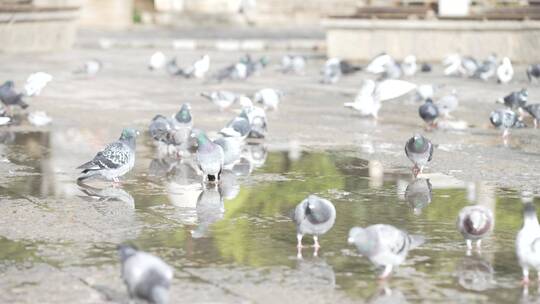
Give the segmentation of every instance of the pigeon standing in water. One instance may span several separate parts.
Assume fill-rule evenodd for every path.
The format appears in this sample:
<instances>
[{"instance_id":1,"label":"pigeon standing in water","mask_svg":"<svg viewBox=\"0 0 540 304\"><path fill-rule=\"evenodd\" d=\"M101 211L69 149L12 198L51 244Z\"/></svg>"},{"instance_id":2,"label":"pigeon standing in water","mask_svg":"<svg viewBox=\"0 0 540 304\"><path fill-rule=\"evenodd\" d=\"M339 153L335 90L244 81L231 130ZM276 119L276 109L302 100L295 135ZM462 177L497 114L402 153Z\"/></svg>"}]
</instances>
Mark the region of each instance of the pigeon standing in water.
<instances>
[{"instance_id":1,"label":"pigeon standing in water","mask_svg":"<svg viewBox=\"0 0 540 304\"><path fill-rule=\"evenodd\" d=\"M540 64L533 64L529 66L528 65L526 72L529 82L537 82L539 77L540 77Z\"/></svg>"},{"instance_id":2,"label":"pigeon standing in water","mask_svg":"<svg viewBox=\"0 0 540 304\"><path fill-rule=\"evenodd\" d=\"M402 264L405 260L409 251L423 244L425 241L424 237L415 235L410 235L406 232L390 225L381 224L377 224L364 228L358 227L354 227L349 231L348 240L348 244L354 244L358 250L360 254L368 258L375 266L379 267L383 266L384 270L378 279L386 279L391 273L393 268Z\"/></svg>"},{"instance_id":3,"label":"pigeon standing in water","mask_svg":"<svg viewBox=\"0 0 540 304\"><path fill-rule=\"evenodd\" d=\"M503 134L502 136L506 143L506 141L509 135L509 129L515 126L518 122L518 117L516 113L509 109L499 109L492 112L490 116L490 123L497 128L503 128Z\"/></svg>"},{"instance_id":4,"label":"pigeon standing in water","mask_svg":"<svg viewBox=\"0 0 540 304\"><path fill-rule=\"evenodd\" d=\"M22 108L22 109L26 109L29 105L23 101L23 93L16 93L14 86L14 82L9 80L0 86L0 100L9 110L13 106L18 106Z\"/></svg>"},{"instance_id":5,"label":"pigeon standing in water","mask_svg":"<svg viewBox=\"0 0 540 304\"><path fill-rule=\"evenodd\" d=\"M523 219L523 225L516 238L516 252L520 266L521 266L523 275L523 284L529 284L529 270L532 269L540 273L540 227L535 208L532 202L528 202L524 204Z\"/></svg>"},{"instance_id":6,"label":"pigeon standing in water","mask_svg":"<svg viewBox=\"0 0 540 304\"><path fill-rule=\"evenodd\" d=\"M169 290L171 282L173 278L173 269L160 258L148 253L138 250L135 247L127 245L119 245L118 250L122 267L122 277L126 285L130 298L136 298L143 299L156 304L165 304L169 303Z\"/></svg>"},{"instance_id":7,"label":"pigeon standing in water","mask_svg":"<svg viewBox=\"0 0 540 304\"><path fill-rule=\"evenodd\" d=\"M112 180L115 182L119 182L118 177L122 176L129 172L133 167L135 162L135 153L136 137L139 133L135 129L127 128L123 130L119 140L107 145L102 151L98 152L92 160L78 167L77 169L82 169L82 172L77 181L82 181L91 177L100 176L108 180Z\"/></svg>"},{"instance_id":8,"label":"pigeon standing in water","mask_svg":"<svg viewBox=\"0 0 540 304\"><path fill-rule=\"evenodd\" d=\"M270 88L266 88L260 90L254 94L253 99L254 102L263 104L264 108L266 109L277 110L282 97L283 97L283 92L275 89Z\"/></svg>"},{"instance_id":9,"label":"pigeon standing in water","mask_svg":"<svg viewBox=\"0 0 540 304\"><path fill-rule=\"evenodd\" d=\"M459 213L457 221L457 229L462 234L466 241L468 251L472 250L472 242L476 241L477 250L481 249L481 240L492 232L494 225L494 219L492 211L488 208L480 205L476 205L472 206L465 206Z\"/></svg>"},{"instance_id":10,"label":"pigeon standing in water","mask_svg":"<svg viewBox=\"0 0 540 304\"><path fill-rule=\"evenodd\" d=\"M326 233L333 227L336 217L336 211L334 205L329 201L315 195L310 195L296 206L294 213L294 220L297 230L297 246L300 250L303 246L302 243L303 235L308 234L313 235L315 251L315 255L317 254L317 250L320 246L318 241L318 237Z\"/></svg>"},{"instance_id":11,"label":"pigeon standing in water","mask_svg":"<svg viewBox=\"0 0 540 304\"><path fill-rule=\"evenodd\" d=\"M30 75L27 80L25 86L25 94L28 96L38 96L45 87L52 79L53 78L50 74L42 72L38 72Z\"/></svg>"},{"instance_id":12,"label":"pigeon standing in water","mask_svg":"<svg viewBox=\"0 0 540 304\"><path fill-rule=\"evenodd\" d=\"M213 103L219 107L220 111L222 111L228 108L233 105L233 104L237 99L238 95L234 93L229 91L218 90L220 91L206 92L201 93L201 96L209 100Z\"/></svg>"},{"instance_id":13,"label":"pigeon standing in water","mask_svg":"<svg viewBox=\"0 0 540 304\"><path fill-rule=\"evenodd\" d=\"M444 116L446 118L452 118L452 117L450 113L454 111L458 108L459 104L459 100L457 96L457 93L454 89L453 92L450 94L443 97L437 101L436 105L438 109L440 114Z\"/></svg>"},{"instance_id":14,"label":"pigeon standing in water","mask_svg":"<svg viewBox=\"0 0 540 304\"><path fill-rule=\"evenodd\" d=\"M410 161L415 165L412 170L415 177L422 173L424 167L427 163L431 161L433 156L433 145L430 140L418 134L416 134L408 140L405 146L405 152Z\"/></svg>"},{"instance_id":15,"label":"pigeon standing in water","mask_svg":"<svg viewBox=\"0 0 540 304\"><path fill-rule=\"evenodd\" d=\"M220 179L220 175L223 169L224 163L224 152L221 146L212 142L206 135L203 131L199 130L194 130L192 134L196 139L198 144L196 155L196 159L200 170L202 171L203 177L203 183L207 181L218 184L216 183Z\"/></svg>"},{"instance_id":16,"label":"pigeon standing in water","mask_svg":"<svg viewBox=\"0 0 540 304\"><path fill-rule=\"evenodd\" d=\"M533 117L534 127L536 129L538 125L538 121L540 120L540 104L529 104L531 105L526 105L523 109Z\"/></svg>"},{"instance_id":17,"label":"pigeon standing in water","mask_svg":"<svg viewBox=\"0 0 540 304\"><path fill-rule=\"evenodd\" d=\"M504 84L505 84L509 83L512 79L514 74L514 70L511 63L510 59L508 57L504 57L501 64L497 69L497 74L498 82Z\"/></svg>"},{"instance_id":18,"label":"pigeon standing in water","mask_svg":"<svg viewBox=\"0 0 540 304\"><path fill-rule=\"evenodd\" d=\"M405 57L402 64L401 63L401 68L405 76L412 76L416 74L417 68L416 58L414 55L410 55L406 57Z\"/></svg>"},{"instance_id":19,"label":"pigeon standing in water","mask_svg":"<svg viewBox=\"0 0 540 304\"><path fill-rule=\"evenodd\" d=\"M432 99L430 98L429 98L425 100L425 103L420 106L418 111L421 118L425 121L427 125L427 129L430 130L437 127L436 126L435 120L439 117L439 111L437 107L433 103Z\"/></svg>"},{"instance_id":20,"label":"pigeon standing in water","mask_svg":"<svg viewBox=\"0 0 540 304\"><path fill-rule=\"evenodd\" d=\"M424 179L420 178L416 179L409 183L405 191L405 198L409 204L413 209L414 214L417 215L421 214L422 210L431 203L432 199L432 186L429 179Z\"/></svg>"}]
</instances>

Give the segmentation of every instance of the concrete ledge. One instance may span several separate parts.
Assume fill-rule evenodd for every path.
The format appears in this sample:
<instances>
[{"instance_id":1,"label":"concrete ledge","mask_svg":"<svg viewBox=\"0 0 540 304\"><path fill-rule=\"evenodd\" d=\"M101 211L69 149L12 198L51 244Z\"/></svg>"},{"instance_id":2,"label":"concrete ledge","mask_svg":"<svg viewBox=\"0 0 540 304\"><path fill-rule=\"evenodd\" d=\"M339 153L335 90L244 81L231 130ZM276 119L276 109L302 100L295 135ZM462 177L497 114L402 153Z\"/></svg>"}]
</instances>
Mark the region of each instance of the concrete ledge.
<instances>
[{"instance_id":1,"label":"concrete ledge","mask_svg":"<svg viewBox=\"0 0 540 304\"><path fill-rule=\"evenodd\" d=\"M420 61L439 61L449 54L456 52L473 56L479 58L486 58L490 53L495 53L500 56L508 56L515 62L527 63L540 61L540 30L540 21L476 21L426 20L371 20L342 18L344 19L325 19L322 24L326 30L327 52L328 57L338 57L355 61L366 61L384 51L399 59L411 54L415 54Z\"/></svg>"}]
</instances>

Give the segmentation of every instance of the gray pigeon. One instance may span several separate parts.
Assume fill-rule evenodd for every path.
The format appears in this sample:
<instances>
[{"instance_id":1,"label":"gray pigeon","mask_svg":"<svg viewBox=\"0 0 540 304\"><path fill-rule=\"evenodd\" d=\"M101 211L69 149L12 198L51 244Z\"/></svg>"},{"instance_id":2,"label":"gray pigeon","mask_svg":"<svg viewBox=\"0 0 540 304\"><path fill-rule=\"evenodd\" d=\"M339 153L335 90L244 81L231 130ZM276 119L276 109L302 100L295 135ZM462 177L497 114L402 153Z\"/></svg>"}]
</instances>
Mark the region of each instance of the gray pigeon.
<instances>
[{"instance_id":1,"label":"gray pigeon","mask_svg":"<svg viewBox=\"0 0 540 304\"><path fill-rule=\"evenodd\" d=\"M171 120L171 135L172 143L176 145L181 145L187 143L189 139L193 125L193 121L192 116L190 110L191 108L189 102L182 105L180 110L175 114Z\"/></svg>"},{"instance_id":2,"label":"gray pigeon","mask_svg":"<svg viewBox=\"0 0 540 304\"><path fill-rule=\"evenodd\" d=\"M468 56L461 58L461 73L465 75L466 76L471 77L476 74L477 69L479 68L479 63L473 58L469 56Z\"/></svg>"},{"instance_id":3,"label":"gray pigeon","mask_svg":"<svg viewBox=\"0 0 540 304\"><path fill-rule=\"evenodd\" d=\"M329 58L325 63L321 72L323 79L320 81L325 84L333 84L337 82L341 78L342 74L340 63L340 59L338 58Z\"/></svg>"},{"instance_id":4,"label":"gray pigeon","mask_svg":"<svg viewBox=\"0 0 540 304\"><path fill-rule=\"evenodd\" d=\"M384 270L378 278L383 279L388 277L392 271L393 267L398 266L404 262L409 251L423 244L425 241L424 237L416 235L409 235L408 233L393 226L384 224L377 224L365 228L357 227L350 228L348 239L348 243L356 246L360 254L366 257L377 267L384 266Z\"/></svg>"},{"instance_id":5,"label":"gray pigeon","mask_svg":"<svg viewBox=\"0 0 540 304\"><path fill-rule=\"evenodd\" d=\"M245 112L249 122L251 130L248 137L253 138L265 138L267 131L267 118L265 110L262 108L253 106L252 100L245 96L239 96L239 103L241 104L242 108Z\"/></svg>"},{"instance_id":6,"label":"gray pigeon","mask_svg":"<svg viewBox=\"0 0 540 304\"><path fill-rule=\"evenodd\" d=\"M477 250L480 250L482 239L492 232L494 225L494 219L492 211L488 208L480 205L476 205L472 206L465 206L459 213L457 221L457 229L462 234L466 241L468 250L472 250L472 241L476 241Z\"/></svg>"},{"instance_id":7,"label":"gray pigeon","mask_svg":"<svg viewBox=\"0 0 540 304\"><path fill-rule=\"evenodd\" d=\"M486 81L490 78L496 75L497 67L498 67L496 55L490 55L476 70L474 74L474 76L483 80Z\"/></svg>"},{"instance_id":8,"label":"gray pigeon","mask_svg":"<svg viewBox=\"0 0 540 304\"><path fill-rule=\"evenodd\" d=\"M122 277L126 285L130 298L137 298L146 300L151 303L162 304L169 303L169 289L173 276L173 269L160 258L148 253L138 250L135 247L127 245L119 245L118 250L122 267Z\"/></svg>"},{"instance_id":9,"label":"gray pigeon","mask_svg":"<svg viewBox=\"0 0 540 304\"><path fill-rule=\"evenodd\" d=\"M528 99L528 93L527 89L523 88L522 90L518 91L511 92L511 93L503 98L498 98L497 103L503 104L507 107L514 110L523 108L526 104Z\"/></svg>"},{"instance_id":10,"label":"gray pigeon","mask_svg":"<svg viewBox=\"0 0 540 304\"><path fill-rule=\"evenodd\" d=\"M420 106L418 111L420 116L427 124L427 129L431 129L436 127L435 121L438 117L439 115L439 111L437 107L433 104L433 100L430 98L425 99L425 103Z\"/></svg>"},{"instance_id":11,"label":"gray pigeon","mask_svg":"<svg viewBox=\"0 0 540 304\"><path fill-rule=\"evenodd\" d=\"M224 166L227 167L234 165L240 158L242 144L241 140L235 137L221 137L213 141L216 144L222 147L224 155Z\"/></svg>"},{"instance_id":12,"label":"gray pigeon","mask_svg":"<svg viewBox=\"0 0 540 304\"><path fill-rule=\"evenodd\" d=\"M203 131L199 130L194 130L192 134L196 139L198 145L197 149L196 156L197 163L199 167L203 174L203 182L207 181L215 183L220 179L220 175L223 169L224 163L224 152L221 146L212 142L206 135Z\"/></svg>"},{"instance_id":13,"label":"gray pigeon","mask_svg":"<svg viewBox=\"0 0 540 304\"><path fill-rule=\"evenodd\" d=\"M540 76L540 64L533 64L529 66L526 71L529 82L536 82L539 80L537 80Z\"/></svg>"},{"instance_id":14,"label":"gray pigeon","mask_svg":"<svg viewBox=\"0 0 540 304\"><path fill-rule=\"evenodd\" d=\"M490 115L490 123L497 128L503 128L503 139L507 139L509 135L509 129L515 126L519 122L518 117L516 113L509 109L500 109L493 111Z\"/></svg>"},{"instance_id":15,"label":"gray pigeon","mask_svg":"<svg viewBox=\"0 0 540 304\"><path fill-rule=\"evenodd\" d=\"M108 180L112 180L115 182L119 182L118 177L122 176L129 172L134 167L135 159L135 154L136 136L139 134L137 130L131 128L127 128L123 130L119 140L107 145L102 151L98 152L92 160L78 167L77 169L83 169L77 181L82 181L91 177L100 176Z\"/></svg>"},{"instance_id":16,"label":"gray pigeon","mask_svg":"<svg viewBox=\"0 0 540 304\"><path fill-rule=\"evenodd\" d=\"M263 56L257 60L253 60L249 54L247 54L242 58L240 59L240 63L245 64L245 65L247 69L247 77L249 77L253 75L257 75L266 67L268 63L268 59L264 56Z\"/></svg>"},{"instance_id":17,"label":"gray pigeon","mask_svg":"<svg viewBox=\"0 0 540 304\"><path fill-rule=\"evenodd\" d=\"M248 76L248 66L242 62L238 62L238 63L233 64L226 67L218 71L214 78L220 82L226 79L239 80L245 80Z\"/></svg>"},{"instance_id":18,"label":"gray pigeon","mask_svg":"<svg viewBox=\"0 0 540 304\"><path fill-rule=\"evenodd\" d=\"M426 164L432 160L433 152L433 145L430 140L418 134L416 134L408 140L405 146L405 152L410 161L414 164L413 173L415 177L422 173L423 168Z\"/></svg>"},{"instance_id":19,"label":"gray pigeon","mask_svg":"<svg viewBox=\"0 0 540 304\"><path fill-rule=\"evenodd\" d=\"M29 105L24 102L22 98L24 94L16 92L14 86L14 81L9 80L0 86L0 101L8 107L16 106L20 106L22 109L26 109Z\"/></svg>"},{"instance_id":20,"label":"gray pigeon","mask_svg":"<svg viewBox=\"0 0 540 304\"><path fill-rule=\"evenodd\" d=\"M432 186L429 179L423 179L419 178L414 180L409 183L405 191L405 199L413 209L414 214L418 215L421 214L422 210L430 204L432 200Z\"/></svg>"},{"instance_id":21,"label":"gray pigeon","mask_svg":"<svg viewBox=\"0 0 540 304\"><path fill-rule=\"evenodd\" d=\"M523 216L524 220L523 225L516 238L516 252L520 266L521 266L523 274L523 284L529 284L529 269L533 268L533 269L540 273L540 227L535 208L532 202L526 202L524 206Z\"/></svg>"},{"instance_id":22,"label":"gray pigeon","mask_svg":"<svg viewBox=\"0 0 540 304\"><path fill-rule=\"evenodd\" d=\"M296 55L284 55L286 56L282 57L281 64L281 69L280 67L281 72L286 74L289 73L293 73L301 75L305 73L306 59L304 56Z\"/></svg>"},{"instance_id":23,"label":"gray pigeon","mask_svg":"<svg viewBox=\"0 0 540 304\"><path fill-rule=\"evenodd\" d=\"M244 140L250 134L251 130L251 126L249 120L247 116L246 110L242 110L239 116L235 117L233 120L229 121L227 125L222 129L218 132L225 137L232 137L236 138L240 140Z\"/></svg>"},{"instance_id":24,"label":"gray pigeon","mask_svg":"<svg viewBox=\"0 0 540 304\"><path fill-rule=\"evenodd\" d=\"M205 92L201 93L201 96L207 99L219 107L220 111L222 111L230 107L237 100L238 96L238 95L234 93L229 91L219 90L220 91L209 92Z\"/></svg>"},{"instance_id":25,"label":"gray pigeon","mask_svg":"<svg viewBox=\"0 0 540 304\"><path fill-rule=\"evenodd\" d=\"M316 249L320 247L318 240L319 236L324 234L333 227L336 217L336 211L334 205L329 201L315 195L310 195L295 207L294 214L294 219L297 229L297 240L298 242L297 247L302 249L302 239L305 234L313 235L314 242L314 246Z\"/></svg>"},{"instance_id":26,"label":"gray pigeon","mask_svg":"<svg viewBox=\"0 0 540 304\"><path fill-rule=\"evenodd\" d=\"M161 142L168 144L171 142L171 129L172 129L170 121L166 117L162 115L156 115L152 120L149 126L149 133L152 138L156 141Z\"/></svg>"},{"instance_id":27,"label":"gray pigeon","mask_svg":"<svg viewBox=\"0 0 540 304\"><path fill-rule=\"evenodd\" d=\"M537 128L539 120L540 120L540 104L529 104L531 105L526 105L523 109L533 117L534 127L535 128Z\"/></svg>"}]
</instances>

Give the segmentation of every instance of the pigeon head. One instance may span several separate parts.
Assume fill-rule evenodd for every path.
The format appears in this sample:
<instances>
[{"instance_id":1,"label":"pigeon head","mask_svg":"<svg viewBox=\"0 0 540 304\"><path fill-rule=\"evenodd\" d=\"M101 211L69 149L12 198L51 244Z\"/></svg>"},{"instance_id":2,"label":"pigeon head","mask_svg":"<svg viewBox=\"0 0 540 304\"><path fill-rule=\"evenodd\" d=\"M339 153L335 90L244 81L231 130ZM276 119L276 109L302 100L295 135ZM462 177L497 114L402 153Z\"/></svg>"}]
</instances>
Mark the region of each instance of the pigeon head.
<instances>
[{"instance_id":1,"label":"pigeon head","mask_svg":"<svg viewBox=\"0 0 540 304\"><path fill-rule=\"evenodd\" d=\"M183 104L179 112L175 115L175 119L179 122L183 123L187 123L191 122L192 119L190 111L190 104L186 103L184 104Z\"/></svg>"},{"instance_id":2,"label":"pigeon head","mask_svg":"<svg viewBox=\"0 0 540 304\"><path fill-rule=\"evenodd\" d=\"M308 200L306 206L305 212L306 216L311 223L316 224L320 224L325 222L329 220L331 216L330 212L326 206L325 206L323 201L318 197L314 195L310 195L307 200Z\"/></svg>"},{"instance_id":3,"label":"pigeon head","mask_svg":"<svg viewBox=\"0 0 540 304\"><path fill-rule=\"evenodd\" d=\"M263 67L267 65L269 63L269 59L267 57L263 56L264 57L261 57L259 61L260 61L260 62Z\"/></svg>"},{"instance_id":4,"label":"pigeon head","mask_svg":"<svg viewBox=\"0 0 540 304\"><path fill-rule=\"evenodd\" d=\"M207 144L211 141L210 140L207 136L202 130L198 129L193 129L191 135L191 137L195 138L199 147Z\"/></svg>"},{"instance_id":5,"label":"pigeon head","mask_svg":"<svg viewBox=\"0 0 540 304\"><path fill-rule=\"evenodd\" d=\"M520 97L527 98L528 96L528 90L526 88L522 88L520 91Z\"/></svg>"},{"instance_id":6,"label":"pigeon head","mask_svg":"<svg viewBox=\"0 0 540 304\"><path fill-rule=\"evenodd\" d=\"M526 203L525 202L523 211L525 222L532 221L530 220L538 222L537 217L536 211L535 207L533 203Z\"/></svg>"},{"instance_id":7,"label":"pigeon head","mask_svg":"<svg viewBox=\"0 0 540 304\"><path fill-rule=\"evenodd\" d=\"M433 100L430 98L428 98L424 101L427 103L433 103Z\"/></svg>"},{"instance_id":8,"label":"pigeon head","mask_svg":"<svg viewBox=\"0 0 540 304\"><path fill-rule=\"evenodd\" d=\"M121 261L124 261L130 257L137 253L138 250L136 246L132 245L124 244L120 245L117 248Z\"/></svg>"},{"instance_id":9,"label":"pigeon head","mask_svg":"<svg viewBox=\"0 0 540 304\"><path fill-rule=\"evenodd\" d=\"M348 244L354 244L360 252L361 254L365 254L373 250L375 245L374 240L371 239L365 229L360 227L354 227L350 229L348 237Z\"/></svg>"},{"instance_id":10,"label":"pigeon head","mask_svg":"<svg viewBox=\"0 0 540 304\"><path fill-rule=\"evenodd\" d=\"M122 132L120 138L122 140L128 140L133 139L137 136L139 135L139 131L135 130L137 129L129 128L124 128Z\"/></svg>"},{"instance_id":11,"label":"pigeon head","mask_svg":"<svg viewBox=\"0 0 540 304\"><path fill-rule=\"evenodd\" d=\"M410 139L410 140L408 144L409 148L409 150L415 153L420 153L426 151L428 147L427 140L422 135L416 134Z\"/></svg>"},{"instance_id":12,"label":"pigeon head","mask_svg":"<svg viewBox=\"0 0 540 304\"><path fill-rule=\"evenodd\" d=\"M2 85L3 87L12 88L14 87L14 82L11 80L7 80L9 81L5 81L3 85Z\"/></svg>"}]
</instances>

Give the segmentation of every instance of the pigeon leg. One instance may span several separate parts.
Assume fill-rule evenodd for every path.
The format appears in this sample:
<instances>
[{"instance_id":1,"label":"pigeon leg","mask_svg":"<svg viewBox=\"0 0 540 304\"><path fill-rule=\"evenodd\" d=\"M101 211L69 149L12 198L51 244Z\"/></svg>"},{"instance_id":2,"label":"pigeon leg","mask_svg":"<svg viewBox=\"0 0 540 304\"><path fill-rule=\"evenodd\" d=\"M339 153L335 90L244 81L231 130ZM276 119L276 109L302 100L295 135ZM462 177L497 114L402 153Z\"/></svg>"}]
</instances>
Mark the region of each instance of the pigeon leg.
<instances>
[{"instance_id":1,"label":"pigeon leg","mask_svg":"<svg viewBox=\"0 0 540 304\"><path fill-rule=\"evenodd\" d=\"M301 247L297 247L297 259L303 259L302 250L302 248Z\"/></svg>"},{"instance_id":2,"label":"pigeon leg","mask_svg":"<svg viewBox=\"0 0 540 304\"><path fill-rule=\"evenodd\" d=\"M504 129L502 137L504 138L502 139L508 139L509 135L509 129Z\"/></svg>"},{"instance_id":3,"label":"pigeon leg","mask_svg":"<svg viewBox=\"0 0 540 304\"><path fill-rule=\"evenodd\" d=\"M466 241L467 249L470 250L472 249L472 240L468 239Z\"/></svg>"},{"instance_id":4,"label":"pigeon leg","mask_svg":"<svg viewBox=\"0 0 540 304\"><path fill-rule=\"evenodd\" d=\"M317 249L320 248L320 245L318 241L318 236L314 235L313 237L314 241L314 245L313 247Z\"/></svg>"},{"instance_id":5,"label":"pigeon leg","mask_svg":"<svg viewBox=\"0 0 540 304\"><path fill-rule=\"evenodd\" d=\"M477 240L476 245L478 251L482 250L481 249L481 246L482 240L480 239L481 240Z\"/></svg>"},{"instance_id":6,"label":"pigeon leg","mask_svg":"<svg viewBox=\"0 0 540 304\"><path fill-rule=\"evenodd\" d=\"M538 121L539 120L535 119L533 120L534 124L534 128L537 129Z\"/></svg>"},{"instance_id":7,"label":"pigeon leg","mask_svg":"<svg viewBox=\"0 0 540 304\"><path fill-rule=\"evenodd\" d=\"M522 285L527 286L529 283L529 272L528 268L523 268L522 272L523 274L523 278L521 282Z\"/></svg>"},{"instance_id":8,"label":"pigeon leg","mask_svg":"<svg viewBox=\"0 0 540 304\"><path fill-rule=\"evenodd\" d=\"M302 234L297 234L297 248L301 249L302 248L303 248L302 242L303 236Z\"/></svg>"},{"instance_id":9,"label":"pigeon leg","mask_svg":"<svg viewBox=\"0 0 540 304\"><path fill-rule=\"evenodd\" d=\"M392 271L392 267L393 269L392 265L386 265L384 270L382 274L379 276L379 280L383 280L387 278L390 274Z\"/></svg>"},{"instance_id":10,"label":"pigeon leg","mask_svg":"<svg viewBox=\"0 0 540 304\"><path fill-rule=\"evenodd\" d=\"M412 169L413 176L416 178L418 175L420 171L420 170L416 164Z\"/></svg>"},{"instance_id":11,"label":"pigeon leg","mask_svg":"<svg viewBox=\"0 0 540 304\"><path fill-rule=\"evenodd\" d=\"M318 252L320 247L315 247L313 252L313 256L315 257L318 257Z\"/></svg>"}]
</instances>

